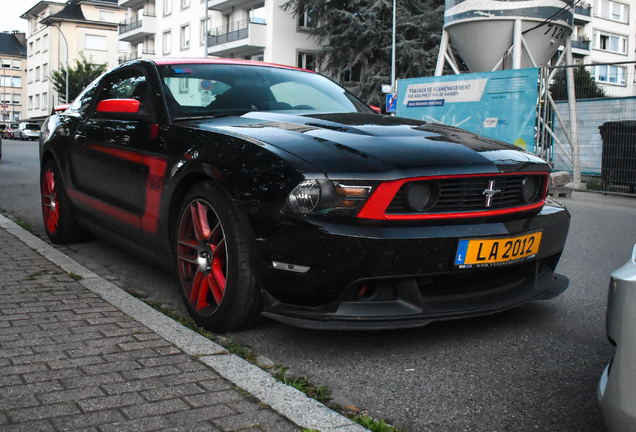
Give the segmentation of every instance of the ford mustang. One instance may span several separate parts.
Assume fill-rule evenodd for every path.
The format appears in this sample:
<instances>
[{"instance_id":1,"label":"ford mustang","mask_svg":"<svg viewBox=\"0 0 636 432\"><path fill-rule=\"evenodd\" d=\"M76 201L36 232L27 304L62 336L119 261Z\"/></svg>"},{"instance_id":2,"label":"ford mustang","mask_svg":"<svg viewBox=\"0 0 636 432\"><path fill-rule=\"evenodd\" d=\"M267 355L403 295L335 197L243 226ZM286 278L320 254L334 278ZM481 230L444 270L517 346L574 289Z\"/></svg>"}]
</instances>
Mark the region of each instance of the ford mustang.
<instances>
[{"instance_id":1,"label":"ford mustang","mask_svg":"<svg viewBox=\"0 0 636 432\"><path fill-rule=\"evenodd\" d=\"M118 66L89 85L65 111L54 113L43 125L40 140L42 210L47 233L54 244L82 241L88 232L109 239L175 269L184 303L197 323L214 331L227 331L253 325L260 315L301 327L327 329L372 329L423 326L431 321L495 313L533 300L554 298L568 287L568 279L554 273L566 240L570 219L567 210L547 196L550 165L515 146L487 139L450 126L378 114L347 91L320 74L283 66L229 59L164 59L134 61Z\"/></svg>"}]
</instances>

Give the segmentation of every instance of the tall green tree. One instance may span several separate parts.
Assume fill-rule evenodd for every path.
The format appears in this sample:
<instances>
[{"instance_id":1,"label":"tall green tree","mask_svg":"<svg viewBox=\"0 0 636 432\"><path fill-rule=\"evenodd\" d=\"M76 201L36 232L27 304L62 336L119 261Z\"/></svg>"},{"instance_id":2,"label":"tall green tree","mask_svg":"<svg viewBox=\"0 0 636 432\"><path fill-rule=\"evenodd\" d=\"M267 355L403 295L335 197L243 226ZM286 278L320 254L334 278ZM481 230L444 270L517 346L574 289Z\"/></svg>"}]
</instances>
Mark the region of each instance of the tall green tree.
<instances>
[{"instance_id":1,"label":"tall green tree","mask_svg":"<svg viewBox=\"0 0 636 432\"><path fill-rule=\"evenodd\" d=\"M318 59L322 71L337 81L342 82L349 71L361 68L362 78L351 90L367 103L380 106L384 104L384 98L381 92L381 84L390 84L391 74L393 10L393 0L289 0L282 8L298 17L306 13L311 24L312 34L322 47ZM433 75L443 28L444 0L397 0L396 21L396 77L400 79Z\"/></svg>"},{"instance_id":2,"label":"tall green tree","mask_svg":"<svg viewBox=\"0 0 636 432\"><path fill-rule=\"evenodd\" d=\"M69 101L74 100L85 87L106 71L108 67L108 63L100 64L92 63L92 58L86 59L82 51L80 53L80 59L75 59L75 65L69 64L68 77L69 84L68 88L69 94ZM63 103L67 102L66 100L66 68L60 64L59 70L52 72L49 77L52 81L54 90L58 93L58 100Z\"/></svg>"},{"instance_id":3,"label":"tall green tree","mask_svg":"<svg viewBox=\"0 0 636 432\"><path fill-rule=\"evenodd\" d=\"M587 69L586 67L581 66L579 67L575 67L573 71L575 87L575 93L576 99L586 99L601 98L605 97L605 93L602 87L597 84L594 78ZM550 86L550 90L553 100L567 100L568 96L567 89L566 68L563 68L556 74L552 83Z\"/></svg>"}]
</instances>

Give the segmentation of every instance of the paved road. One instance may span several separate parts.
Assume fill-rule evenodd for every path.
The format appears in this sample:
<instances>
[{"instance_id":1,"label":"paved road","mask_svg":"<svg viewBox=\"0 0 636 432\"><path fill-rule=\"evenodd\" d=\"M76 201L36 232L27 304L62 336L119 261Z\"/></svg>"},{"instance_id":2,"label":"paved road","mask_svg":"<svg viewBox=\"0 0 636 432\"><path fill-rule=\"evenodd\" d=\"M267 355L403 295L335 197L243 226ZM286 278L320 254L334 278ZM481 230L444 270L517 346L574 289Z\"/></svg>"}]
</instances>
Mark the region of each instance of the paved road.
<instances>
[{"instance_id":1,"label":"paved road","mask_svg":"<svg viewBox=\"0 0 636 432\"><path fill-rule=\"evenodd\" d=\"M557 299L529 304L510 311L486 317L437 323L420 329L374 332L322 332L297 329L266 320L254 329L232 333L231 337L250 346L257 352L300 373L311 375L317 384L330 386L338 402L368 409L372 415L386 419L408 431L603 431L596 398L596 382L613 351L604 334L604 313L609 273L626 261L636 240L635 199L576 192L572 199L562 199L573 215L567 247L558 269L571 279L570 289ZM100 240L62 249L85 266L125 288L144 292L179 311L184 310L176 294L176 278ZM39 211L36 144L4 141L4 157L0 163L0 208L32 225L36 233L44 234Z\"/></svg>"}]
</instances>

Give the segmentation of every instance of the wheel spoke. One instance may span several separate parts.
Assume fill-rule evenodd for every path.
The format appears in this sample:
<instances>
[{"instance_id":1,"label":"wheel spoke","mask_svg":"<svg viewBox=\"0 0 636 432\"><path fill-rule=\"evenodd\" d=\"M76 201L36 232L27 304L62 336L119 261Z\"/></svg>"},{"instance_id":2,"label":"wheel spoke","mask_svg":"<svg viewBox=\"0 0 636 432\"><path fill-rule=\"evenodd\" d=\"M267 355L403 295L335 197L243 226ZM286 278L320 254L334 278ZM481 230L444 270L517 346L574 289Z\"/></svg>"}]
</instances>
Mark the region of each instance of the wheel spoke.
<instances>
[{"instance_id":1,"label":"wheel spoke","mask_svg":"<svg viewBox=\"0 0 636 432\"><path fill-rule=\"evenodd\" d=\"M200 310L208 306L207 297L209 291L209 287L208 278L203 272L197 270L194 280L192 284L192 289L190 297L190 303L194 306L196 310Z\"/></svg>"},{"instance_id":2,"label":"wheel spoke","mask_svg":"<svg viewBox=\"0 0 636 432\"><path fill-rule=\"evenodd\" d=\"M196 238L200 241L209 241L211 234L212 234L208 224L207 206L206 206L199 202L195 204L191 205L191 210L194 231Z\"/></svg>"},{"instance_id":3,"label":"wheel spoke","mask_svg":"<svg viewBox=\"0 0 636 432\"><path fill-rule=\"evenodd\" d=\"M225 274L226 270L225 265L226 267L225 238L219 242L219 243L214 250L212 260L212 274L217 286L219 287L221 294L224 293L226 285L226 278Z\"/></svg>"}]
</instances>

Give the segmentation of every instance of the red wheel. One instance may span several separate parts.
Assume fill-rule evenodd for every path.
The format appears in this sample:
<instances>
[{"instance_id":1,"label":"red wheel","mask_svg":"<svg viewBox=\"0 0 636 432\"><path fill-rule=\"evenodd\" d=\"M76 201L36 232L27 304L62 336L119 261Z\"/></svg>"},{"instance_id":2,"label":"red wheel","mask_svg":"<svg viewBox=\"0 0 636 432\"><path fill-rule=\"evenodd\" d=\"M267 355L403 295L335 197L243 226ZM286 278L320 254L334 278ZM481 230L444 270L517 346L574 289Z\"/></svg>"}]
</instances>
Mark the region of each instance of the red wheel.
<instances>
[{"instance_id":1,"label":"red wheel","mask_svg":"<svg viewBox=\"0 0 636 432\"><path fill-rule=\"evenodd\" d=\"M204 201L197 200L190 203L182 215L182 221L179 228L178 249L179 270L185 293L191 306L196 310L197 314L208 316L214 313L223 300L225 292L227 279L227 251L225 245L225 236L219 219L211 205Z\"/></svg>"},{"instance_id":2,"label":"red wheel","mask_svg":"<svg viewBox=\"0 0 636 432\"><path fill-rule=\"evenodd\" d=\"M190 313L198 324L215 331L224 331L233 330L250 325L257 318L260 305L260 298L257 293L255 280L248 257L248 248L236 212L225 196L218 192L211 183L204 183L194 187L188 194L181 209L178 225L175 232L176 242L175 248L177 265L181 284L181 294Z\"/></svg>"},{"instance_id":3,"label":"red wheel","mask_svg":"<svg viewBox=\"0 0 636 432\"><path fill-rule=\"evenodd\" d=\"M54 160L49 160L42 168L40 180L41 187L42 209L45 228L48 236L53 243L60 244L64 244L76 242L82 240L87 236L85 231L76 223L74 215L74 210L67 194L58 168Z\"/></svg>"},{"instance_id":4,"label":"red wheel","mask_svg":"<svg viewBox=\"0 0 636 432\"><path fill-rule=\"evenodd\" d=\"M55 180L55 176L52 169L48 168L43 172L42 187L42 205L44 222L47 233L54 235L56 233L59 219L59 209L57 206L58 199L57 186Z\"/></svg>"}]
</instances>

